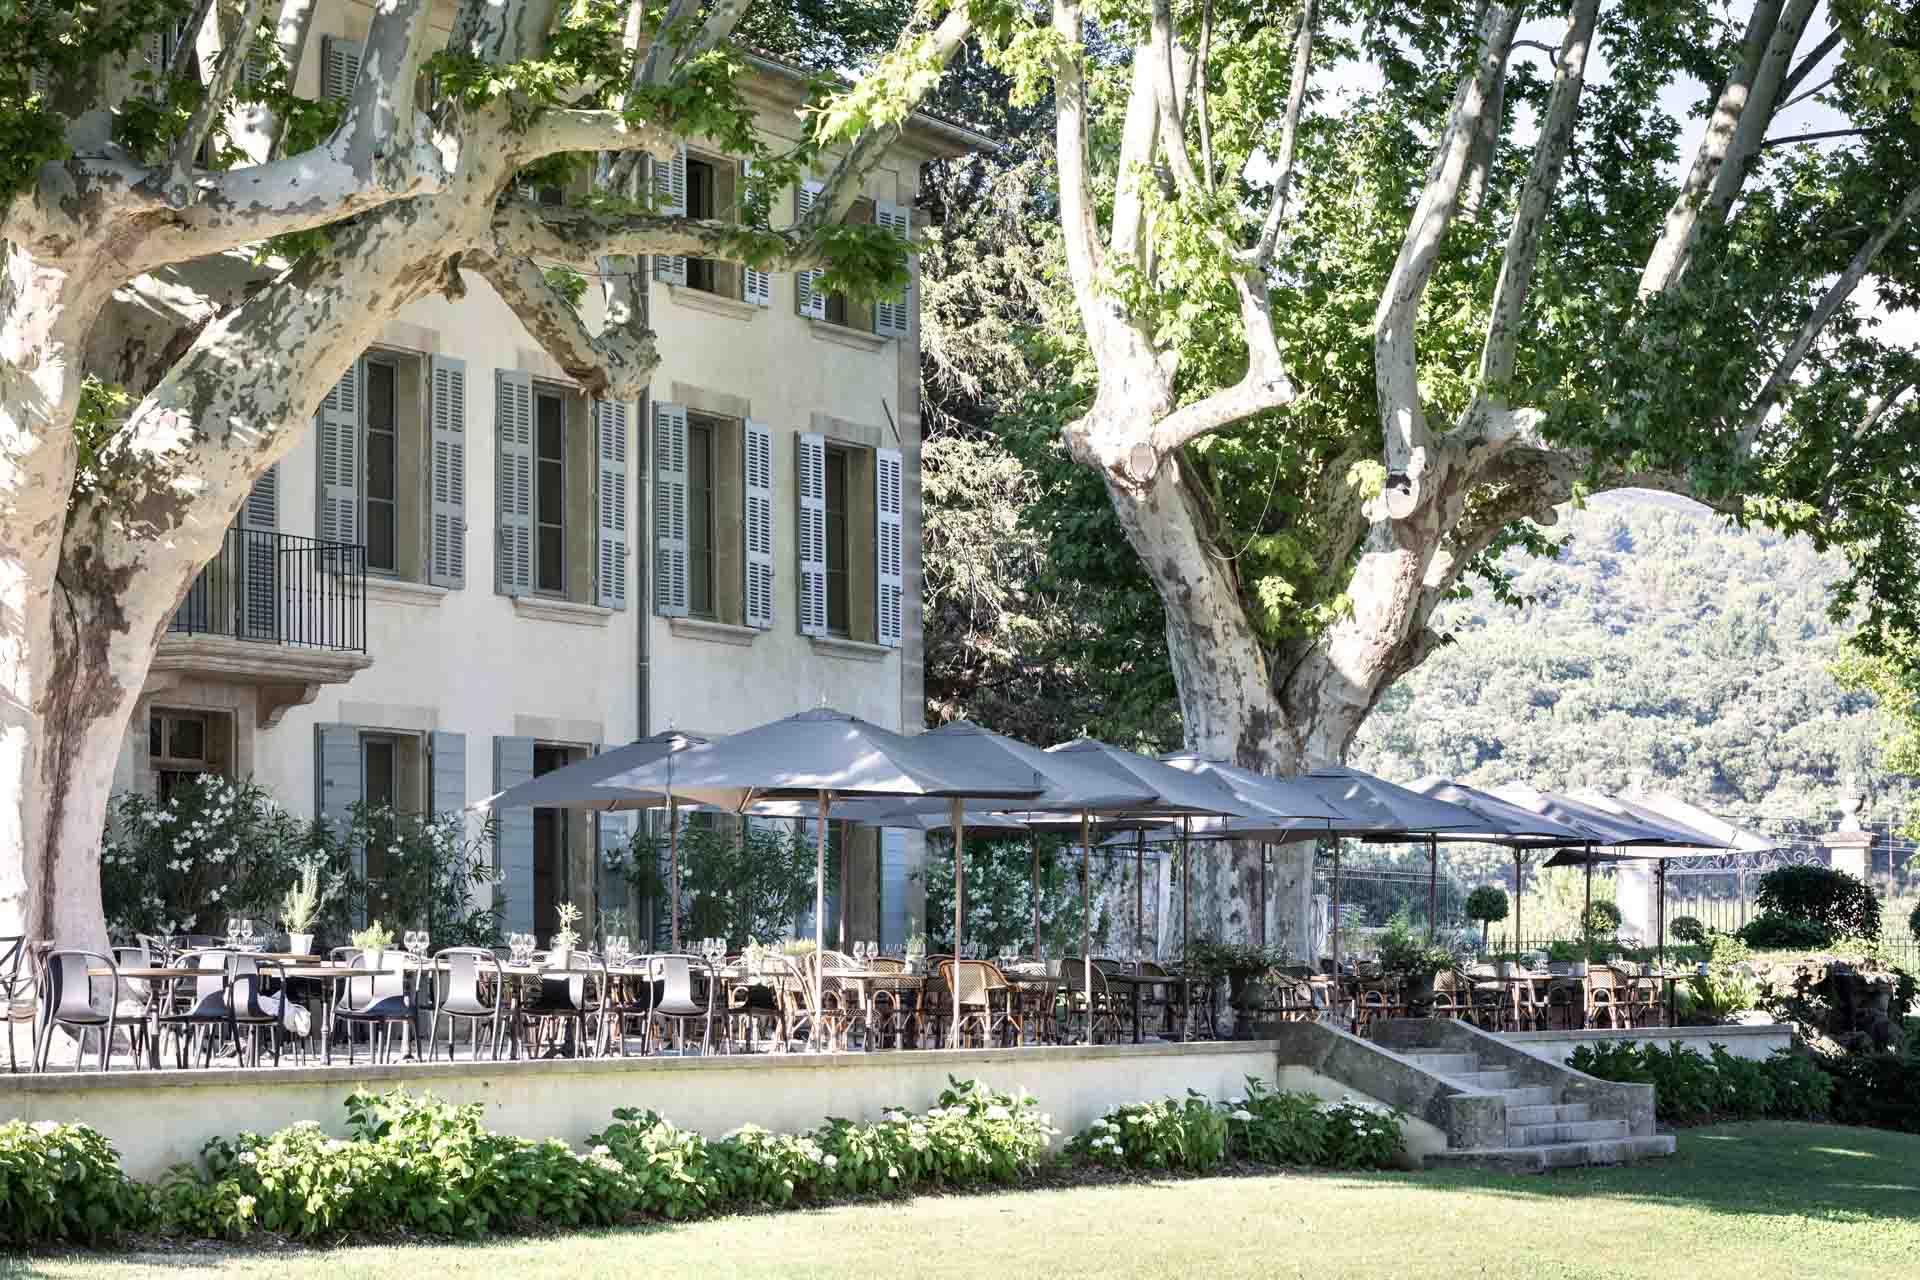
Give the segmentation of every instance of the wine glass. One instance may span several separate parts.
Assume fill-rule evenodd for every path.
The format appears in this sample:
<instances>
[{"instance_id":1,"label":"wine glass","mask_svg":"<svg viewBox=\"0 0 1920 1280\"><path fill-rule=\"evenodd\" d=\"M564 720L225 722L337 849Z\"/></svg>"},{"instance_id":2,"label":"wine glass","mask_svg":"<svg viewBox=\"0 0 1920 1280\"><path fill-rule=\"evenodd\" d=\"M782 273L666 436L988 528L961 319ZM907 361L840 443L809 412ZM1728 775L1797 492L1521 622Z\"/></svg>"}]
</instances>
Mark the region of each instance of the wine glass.
<instances>
[{"instance_id":1,"label":"wine glass","mask_svg":"<svg viewBox=\"0 0 1920 1280\"><path fill-rule=\"evenodd\" d=\"M416 954L423 959L430 948L431 939L428 930L422 929L416 934L418 949Z\"/></svg>"},{"instance_id":2,"label":"wine glass","mask_svg":"<svg viewBox=\"0 0 1920 1280\"><path fill-rule=\"evenodd\" d=\"M236 917L227 919L226 926L226 937L229 943L237 945L239 939L240 925L240 919Z\"/></svg>"}]
</instances>

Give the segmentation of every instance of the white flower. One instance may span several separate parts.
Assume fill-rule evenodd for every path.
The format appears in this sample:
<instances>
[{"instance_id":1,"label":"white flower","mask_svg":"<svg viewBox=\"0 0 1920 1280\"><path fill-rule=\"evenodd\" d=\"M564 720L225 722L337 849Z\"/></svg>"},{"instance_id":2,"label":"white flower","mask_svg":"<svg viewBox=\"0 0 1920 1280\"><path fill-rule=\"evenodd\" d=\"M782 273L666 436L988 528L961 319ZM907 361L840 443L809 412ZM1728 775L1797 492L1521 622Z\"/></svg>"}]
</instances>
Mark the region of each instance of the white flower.
<instances>
[{"instance_id":1,"label":"white flower","mask_svg":"<svg viewBox=\"0 0 1920 1280\"><path fill-rule=\"evenodd\" d=\"M1247 1122L1253 1119L1253 1114L1243 1108L1234 1110L1231 1114L1231 1119L1238 1121Z\"/></svg>"},{"instance_id":2,"label":"white flower","mask_svg":"<svg viewBox=\"0 0 1920 1280\"><path fill-rule=\"evenodd\" d=\"M1006 1120L1011 1118L1011 1113L1007 1107L996 1104L988 1107L984 1114L987 1120Z\"/></svg>"},{"instance_id":3,"label":"white flower","mask_svg":"<svg viewBox=\"0 0 1920 1280\"><path fill-rule=\"evenodd\" d=\"M51 1120L40 1120L34 1122L32 1127L38 1132L44 1134L50 1134L55 1132L60 1128L59 1123Z\"/></svg>"},{"instance_id":4,"label":"white flower","mask_svg":"<svg viewBox=\"0 0 1920 1280\"><path fill-rule=\"evenodd\" d=\"M250 1151L242 1151L237 1158L239 1163L251 1166L257 1164L257 1158L254 1152Z\"/></svg>"},{"instance_id":5,"label":"white flower","mask_svg":"<svg viewBox=\"0 0 1920 1280\"><path fill-rule=\"evenodd\" d=\"M601 1144L595 1146L592 1150L591 1154L595 1156L604 1157L612 1156L610 1147L605 1144Z\"/></svg>"},{"instance_id":6,"label":"white flower","mask_svg":"<svg viewBox=\"0 0 1920 1280\"><path fill-rule=\"evenodd\" d=\"M887 1171L887 1177L890 1179L896 1179L900 1177L900 1173L896 1166L889 1165Z\"/></svg>"},{"instance_id":7,"label":"white flower","mask_svg":"<svg viewBox=\"0 0 1920 1280\"><path fill-rule=\"evenodd\" d=\"M839 1162L837 1156L829 1154L824 1157L823 1162L826 1167L830 1169L836 1168Z\"/></svg>"}]
</instances>

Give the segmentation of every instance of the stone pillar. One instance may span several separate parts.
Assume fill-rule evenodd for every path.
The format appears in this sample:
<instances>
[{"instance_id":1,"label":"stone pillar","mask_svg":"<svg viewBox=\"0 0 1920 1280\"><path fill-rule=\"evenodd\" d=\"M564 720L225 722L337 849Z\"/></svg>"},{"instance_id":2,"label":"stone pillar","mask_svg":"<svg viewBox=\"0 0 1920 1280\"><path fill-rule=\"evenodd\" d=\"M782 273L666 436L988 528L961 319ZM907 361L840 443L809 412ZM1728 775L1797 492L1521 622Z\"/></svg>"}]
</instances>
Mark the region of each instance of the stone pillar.
<instances>
[{"instance_id":1,"label":"stone pillar","mask_svg":"<svg viewBox=\"0 0 1920 1280\"><path fill-rule=\"evenodd\" d=\"M1653 863L1643 860L1622 860L1614 864L1616 904L1622 913L1621 936L1634 938L1644 945L1654 945L1657 926L1657 889Z\"/></svg>"},{"instance_id":2,"label":"stone pillar","mask_svg":"<svg viewBox=\"0 0 1920 1280\"><path fill-rule=\"evenodd\" d=\"M1874 839L1872 833L1861 830L1843 830L1820 836L1822 845L1828 850L1832 869L1842 871L1864 882L1868 882L1869 853Z\"/></svg>"}]
</instances>

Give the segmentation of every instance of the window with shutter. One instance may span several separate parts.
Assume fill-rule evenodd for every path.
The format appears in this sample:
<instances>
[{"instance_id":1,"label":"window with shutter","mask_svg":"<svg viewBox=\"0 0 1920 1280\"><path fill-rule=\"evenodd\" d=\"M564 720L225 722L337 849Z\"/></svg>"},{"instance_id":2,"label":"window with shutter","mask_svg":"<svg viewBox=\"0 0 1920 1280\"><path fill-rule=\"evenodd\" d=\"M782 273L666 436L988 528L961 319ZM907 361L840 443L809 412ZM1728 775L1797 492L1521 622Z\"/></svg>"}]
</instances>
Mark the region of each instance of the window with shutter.
<instances>
[{"instance_id":1,"label":"window with shutter","mask_svg":"<svg viewBox=\"0 0 1920 1280\"><path fill-rule=\"evenodd\" d=\"M903 455L899 449L882 448L877 450L875 474L877 619L876 626L878 644L899 648L902 642L903 618Z\"/></svg>"},{"instance_id":2,"label":"window with shutter","mask_svg":"<svg viewBox=\"0 0 1920 1280\"><path fill-rule=\"evenodd\" d=\"M258 478L239 512L237 536L241 542L240 570L242 575L240 634L248 639L277 640L279 636L280 607L278 573L277 522L279 465L274 464Z\"/></svg>"},{"instance_id":3,"label":"window with shutter","mask_svg":"<svg viewBox=\"0 0 1920 1280\"><path fill-rule=\"evenodd\" d=\"M323 99L343 100L350 97L357 78L362 57L363 43L330 35L323 39L323 58L321 70L321 95Z\"/></svg>"},{"instance_id":4,"label":"window with shutter","mask_svg":"<svg viewBox=\"0 0 1920 1280\"><path fill-rule=\"evenodd\" d=\"M337 838L344 838L352 827L351 811L362 799L363 775L361 756L361 734L358 726L338 724L315 725L315 815L329 827ZM364 848L349 850L357 873L364 874Z\"/></svg>"},{"instance_id":5,"label":"window with shutter","mask_svg":"<svg viewBox=\"0 0 1920 1280\"><path fill-rule=\"evenodd\" d=\"M661 616L682 617L689 615L688 524L688 420L685 406L655 401L653 423L655 536L656 540L655 609Z\"/></svg>"},{"instance_id":6,"label":"window with shutter","mask_svg":"<svg viewBox=\"0 0 1920 1280\"><path fill-rule=\"evenodd\" d=\"M908 283L900 301L882 299L875 303L875 332L878 336L903 338L907 336L913 303L911 283ZM903 242L910 240L910 211L904 207L883 201L876 204L875 224L892 230Z\"/></svg>"},{"instance_id":7,"label":"window with shutter","mask_svg":"<svg viewBox=\"0 0 1920 1280\"><path fill-rule=\"evenodd\" d=\"M767 425L749 419L745 425L745 446L743 452L744 490L744 533L745 625L763 629L772 627L774 619L773 490L772 435Z\"/></svg>"},{"instance_id":8,"label":"window with shutter","mask_svg":"<svg viewBox=\"0 0 1920 1280\"><path fill-rule=\"evenodd\" d=\"M668 216L683 217L687 215L687 149L683 144L678 146L672 159L666 162L652 160L654 183L654 208L656 213ZM687 280L687 260L684 256L654 255L654 277L670 284L685 285Z\"/></svg>"},{"instance_id":9,"label":"window with shutter","mask_svg":"<svg viewBox=\"0 0 1920 1280\"><path fill-rule=\"evenodd\" d=\"M511 596L526 595L532 590L533 524L533 395L529 373L497 369L495 389L496 461L496 591Z\"/></svg>"},{"instance_id":10,"label":"window with shutter","mask_svg":"<svg viewBox=\"0 0 1920 1280\"><path fill-rule=\"evenodd\" d=\"M528 932L534 928L533 892L534 870L534 809L524 806L496 810L496 868L499 880L495 906L502 917L502 932ZM494 737L494 789L496 793L530 780L534 775L535 740L529 737Z\"/></svg>"},{"instance_id":11,"label":"window with shutter","mask_svg":"<svg viewBox=\"0 0 1920 1280\"><path fill-rule=\"evenodd\" d=\"M430 754L428 812L432 815L460 814L466 806L466 747L464 734L436 731L429 735L428 742Z\"/></svg>"},{"instance_id":12,"label":"window with shutter","mask_svg":"<svg viewBox=\"0 0 1920 1280\"><path fill-rule=\"evenodd\" d=\"M320 540L350 545L360 543L359 449L360 443L360 391L364 373L362 361L355 361L323 399L316 421L319 448L318 471L320 488L317 527Z\"/></svg>"},{"instance_id":13,"label":"window with shutter","mask_svg":"<svg viewBox=\"0 0 1920 1280\"><path fill-rule=\"evenodd\" d=\"M467 397L465 361L438 355L431 358L430 460L429 465L429 583L456 590L464 587L466 527L465 512L465 434Z\"/></svg>"},{"instance_id":14,"label":"window with shutter","mask_svg":"<svg viewBox=\"0 0 1920 1280\"><path fill-rule=\"evenodd\" d=\"M772 272L749 267L743 268L743 295L746 301L762 307L771 306L772 282ZM750 182L753 171L751 159L743 159L740 166L743 212L746 205L744 197L746 187ZM764 228L768 222L763 212L750 214L753 225Z\"/></svg>"},{"instance_id":15,"label":"window with shutter","mask_svg":"<svg viewBox=\"0 0 1920 1280\"><path fill-rule=\"evenodd\" d=\"M803 433L797 436L797 454L799 606L799 629L803 634L824 636L828 631L826 501L826 444L822 434Z\"/></svg>"},{"instance_id":16,"label":"window with shutter","mask_svg":"<svg viewBox=\"0 0 1920 1280\"><path fill-rule=\"evenodd\" d=\"M800 271L795 274L797 309L801 315L823 320L827 317L827 295L815 286L822 273L815 271ZM817 197L824 189L824 183L809 180L802 183L796 194L796 221L804 220L811 210Z\"/></svg>"},{"instance_id":17,"label":"window with shutter","mask_svg":"<svg viewBox=\"0 0 1920 1280\"><path fill-rule=\"evenodd\" d=\"M594 401L593 409L597 466L596 576L597 602L604 608L625 609L628 595L628 461L630 413L628 402Z\"/></svg>"}]
</instances>

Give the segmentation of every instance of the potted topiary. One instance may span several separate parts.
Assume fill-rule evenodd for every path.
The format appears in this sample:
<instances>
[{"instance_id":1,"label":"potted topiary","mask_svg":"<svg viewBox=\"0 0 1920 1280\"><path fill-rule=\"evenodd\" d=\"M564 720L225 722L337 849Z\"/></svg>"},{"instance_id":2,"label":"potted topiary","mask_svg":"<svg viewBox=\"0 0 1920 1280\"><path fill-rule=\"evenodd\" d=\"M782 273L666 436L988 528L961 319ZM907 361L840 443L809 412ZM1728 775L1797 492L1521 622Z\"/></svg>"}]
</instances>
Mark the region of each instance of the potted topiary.
<instances>
[{"instance_id":1,"label":"potted topiary","mask_svg":"<svg viewBox=\"0 0 1920 1280\"><path fill-rule=\"evenodd\" d=\"M365 959L367 969L378 970L385 968L384 952L392 943L395 936L376 919L366 927L354 933L351 938L353 946L359 949Z\"/></svg>"},{"instance_id":2,"label":"potted topiary","mask_svg":"<svg viewBox=\"0 0 1920 1280\"><path fill-rule=\"evenodd\" d=\"M569 902L562 902L556 906L556 916L559 927L550 940L548 967L556 969L566 969L570 967L572 950L578 945L580 938L575 926L582 917L581 909Z\"/></svg>"},{"instance_id":3,"label":"potted topiary","mask_svg":"<svg viewBox=\"0 0 1920 1280\"><path fill-rule=\"evenodd\" d=\"M288 935L288 954L299 956L311 955L314 941L312 927L320 912L339 887L339 879L323 882L318 860L308 859L300 863L298 877L283 899L281 923Z\"/></svg>"},{"instance_id":4,"label":"potted topiary","mask_svg":"<svg viewBox=\"0 0 1920 1280\"><path fill-rule=\"evenodd\" d=\"M1489 949L1488 932L1491 923L1503 921L1509 916L1509 899L1504 890L1495 885L1484 885L1475 889L1468 895L1464 907L1466 917L1470 920L1479 922L1481 929L1481 950L1484 954Z\"/></svg>"},{"instance_id":5,"label":"potted topiary","mask_svg":"<svg viewBox=\"0 0 1920 1280\"><path fill-rule=\"evenodd\" d=\"M1281 959L1271 948L1253 944L1224 943L1211 939L1199 939L1190 949L1190 965L1201 978L1215 982L1224 977L1228 986L1228 1002L1235 1011L1235 1039L1251 1038L1255 1016L1267 1000L1266 975Z\"/></svg>"},{"instance_id":6,"label":"potted topiary","mask_svg":"<svg viewBox=\"0 0 1920 1280\"><path fill-rule=\"evenodd\" d=\"M1409 922L1402 916L1395 916L1379 939L1380 964L1383 975L1400 981L1408 1005L1431 1003L1434 979L1437 972L1453 967L1453 954L1445 948L1429 944L1415 933Z\"/></svg>"}]
</instances>

